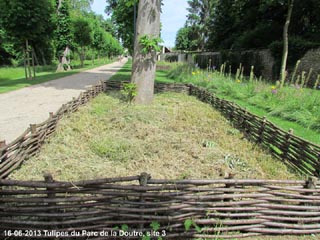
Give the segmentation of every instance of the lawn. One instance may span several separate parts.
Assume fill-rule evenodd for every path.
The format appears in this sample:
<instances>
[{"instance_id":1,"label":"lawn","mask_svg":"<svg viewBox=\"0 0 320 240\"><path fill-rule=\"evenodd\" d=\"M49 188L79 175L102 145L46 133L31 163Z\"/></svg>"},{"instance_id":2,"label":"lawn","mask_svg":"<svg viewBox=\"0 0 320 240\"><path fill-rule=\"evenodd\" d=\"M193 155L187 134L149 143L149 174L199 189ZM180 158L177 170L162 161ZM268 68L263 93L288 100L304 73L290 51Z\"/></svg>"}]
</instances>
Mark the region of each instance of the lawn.
<instances>
[{"instance_id":1,"label":"lawn","mask_svg":"<svg viewBox=\"0 0 320 240\"><path fill-rule=\"evenodd\" d=\"M32 80L26 80L24 76L24 67L0 67L0 94L15 90L29 86L41 83L60 78L74 74L96 67L106 64L111 63L113 60L108 60L104 62L95 61L93 65L91 60L87 60L84 67L82 69L79 65L75 65L74 69L70 71L66 72L56 72L56 65L42 66L38 66L36 70L36 78Z\"/></svg>"}]
</instances>

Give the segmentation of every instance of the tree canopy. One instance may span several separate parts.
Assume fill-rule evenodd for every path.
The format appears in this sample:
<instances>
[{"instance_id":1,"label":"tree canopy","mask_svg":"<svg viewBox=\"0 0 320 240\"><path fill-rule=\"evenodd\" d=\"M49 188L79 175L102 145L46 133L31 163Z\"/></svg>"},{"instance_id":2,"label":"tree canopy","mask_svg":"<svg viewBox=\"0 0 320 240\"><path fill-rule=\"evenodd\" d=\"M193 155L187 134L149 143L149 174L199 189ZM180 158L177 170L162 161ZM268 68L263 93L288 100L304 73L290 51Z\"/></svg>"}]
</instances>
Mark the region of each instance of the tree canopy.
<instances>
[{"instance_id":1,"label":"tree canopy","mask_svg":"<svg viewBox=\"0 0 320 240\"><path fill-rule=\"evenodd\" d=\"M0 64L10 64L12 63L21 64L23 59L22 49L26 47L25 40L33 50L32 54L36 55L37 64L47 64L54 60L60 61L63 53L69 48L72 51L71 58L78 58L75 53L79 53L79 57L105 56L109 56L121 54L122 50L120 43L115 37L115 28L112 22L92 12L91 7L93 0L39 0L35 1L31 0L2 0L0 3L0 49L1 54ZM84 50L88 53L84 55Z\"/></svg>"},{"instance_id":2,"label":"tree canopy","mask_svg":"<svg viewBox=\"0 0 320 240\"><path fill-rule=\"evenodd\" d=\"M133 50L134 40L134 4L133 6L134 1L132 0L106 0L107 6L105 10L107 14L111 15L111 19L114 23L116 29L116 33L117 37L121 39L124 47L132 51Z\"/></svg>"},{"instance_id":3,"label":"tree canopy","mask_svg":"<svg viewBox=\"0 0 320 240\"><path fill-rule=\"evenodd\" d=\"M197 50L242 49L263 48L267 48L273 43L282 41L282 37L283 27L286 19L288 4L288 0L244 0L240 1L234 0L189 0L188 14L185 28L189 28L189 35L198 37L191 40L197 42L198 45ZM296 1L293 9L291 22L289 30L289 34L291 37L291 45L301 44L310 46L310 42L319 44L320 40L320 5L318 0L305 0L303 1ZM189 48L183 50L194 50L194 46L186 44ZM179 42L181 32L179 31L177 35L177 42Z\"/></svg>"}]
</instances>

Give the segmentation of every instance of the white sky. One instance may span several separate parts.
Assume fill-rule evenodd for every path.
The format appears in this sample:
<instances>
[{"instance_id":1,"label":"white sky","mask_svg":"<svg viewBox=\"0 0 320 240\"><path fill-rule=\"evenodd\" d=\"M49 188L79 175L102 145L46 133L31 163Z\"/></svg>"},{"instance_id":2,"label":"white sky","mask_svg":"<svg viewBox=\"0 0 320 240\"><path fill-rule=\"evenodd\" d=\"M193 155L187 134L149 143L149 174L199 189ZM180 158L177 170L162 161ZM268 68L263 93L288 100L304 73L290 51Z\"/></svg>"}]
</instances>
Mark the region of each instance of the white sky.
<instances>
[{"instance_id":1,"label":"white sky","mask_svg":"<svg viewBox=\"0 0 320 240\"><path fill-rule=\"evenodd\" d=\"M175 42L176 33L184 24L186 20L187 11L186 9L188 5L186 0L163 0L164 5L162 7L161 21L162 25L161 37L164 41L164 45L169 47L173 47ZM92 5L92 10L97 13L107 17L104 11L106 4L106 0L94 0L94 3Z\"/></svg>"}]
</instances>

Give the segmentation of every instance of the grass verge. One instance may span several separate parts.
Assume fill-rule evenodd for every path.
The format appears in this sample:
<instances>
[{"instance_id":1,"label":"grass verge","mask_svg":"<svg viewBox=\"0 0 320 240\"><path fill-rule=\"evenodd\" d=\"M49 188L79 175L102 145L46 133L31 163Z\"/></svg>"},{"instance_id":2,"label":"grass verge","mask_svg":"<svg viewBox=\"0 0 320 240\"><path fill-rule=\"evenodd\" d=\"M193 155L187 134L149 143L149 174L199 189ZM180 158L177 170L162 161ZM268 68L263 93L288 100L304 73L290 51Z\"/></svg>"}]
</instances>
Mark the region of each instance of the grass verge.
<instances>
[{"instance_id":1,"label":"grass verge","mask_svg":"<svg viewBox=\"0 0 320 240\"><path fill-rule=\"evenodd\" d=\"M296 135L320 145L320 91L310 89L300 88L297 86L288 86L280 89L276 86L272 86L264 82L255 80L251 82L245 80L235 79L229 76L225 76L216 71L214 72L202 71L189 66L180 64L173 68L167 76L175 81L189 83L206 88L218 96L232 101L246 108L251 112L260 116L266 116L269 120L285 130L293 129Z\"/></svg>"},{"instance_id":2,"label":"grass verge","mask_svg":"<svg viewBox=\"0 0 320 240\"><path fill-rule=\"evenodd\" d=\"M156 77L155 81L158 82L168 83L169 82L173 82L173 80L167 77L170 70L172 67L172 65L164 62L158 62L157 65ZM125 65L114 75L109 79L114 80L118 80L120 81L129 80L131 79L131 75L132 61L130 58ZM158 67L159 65L160 67L160 68Z\"/></svg>"},{"instance_id":3,"label":"grass verge","mask_svg":"<svg viewBox=\"0 0 320 240\"><path fill-rule=\"evenodd\" d=\"M93 68L113 62L112 60L108 60L104 62L96 61L93 65L91 61L87 60L84 67L82 68L76 65L73 70L66 72L56 72L56 65L45 66L41 66L37 67L36 74L36 78L32 80L26 80L24 76L24 67L4 67L0 68L0 94L15 90L29 86L41 83L71 75Z\"/></svg>"}]
</instances>

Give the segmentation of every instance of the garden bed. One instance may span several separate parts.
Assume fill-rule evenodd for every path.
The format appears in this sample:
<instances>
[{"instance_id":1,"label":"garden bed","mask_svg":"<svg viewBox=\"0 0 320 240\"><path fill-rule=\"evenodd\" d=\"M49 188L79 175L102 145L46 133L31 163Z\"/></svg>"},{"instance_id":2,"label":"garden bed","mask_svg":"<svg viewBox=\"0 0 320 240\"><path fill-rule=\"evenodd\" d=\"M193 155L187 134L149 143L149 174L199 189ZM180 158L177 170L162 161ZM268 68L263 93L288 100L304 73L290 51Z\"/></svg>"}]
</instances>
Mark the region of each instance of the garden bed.
<instances>
[{"instance_id":1,"label":"garden bed","mask_svg":"<svg viewBox=\"0 0 320 240\"><path fill-rule=\"evenodd\" d=\"M39 154L25 162L20 169L12 174L10 178L20 180L43 179L43 172L52 173L55 179L68 181L132 175L139 174L144 171L149 173L156 178L166 178L177 179L192 178L211 179L224 177L230 174L235 174L235 178L295 179L295 175L289 171L285 165L274 158L261 148L245 139L242 133L232 127L228 121L217 111L208 105L199 101L194 97L176 93L164 93L156 95L154 103L149 106L143 106L129 105L120 101L118 93L111 94L101 94L88 105L61 121L56 132L44 146Z\"/></svg>"}]
</instances>

